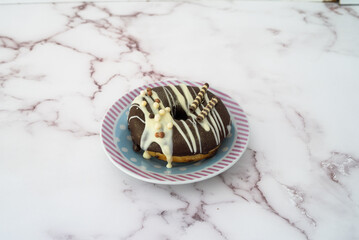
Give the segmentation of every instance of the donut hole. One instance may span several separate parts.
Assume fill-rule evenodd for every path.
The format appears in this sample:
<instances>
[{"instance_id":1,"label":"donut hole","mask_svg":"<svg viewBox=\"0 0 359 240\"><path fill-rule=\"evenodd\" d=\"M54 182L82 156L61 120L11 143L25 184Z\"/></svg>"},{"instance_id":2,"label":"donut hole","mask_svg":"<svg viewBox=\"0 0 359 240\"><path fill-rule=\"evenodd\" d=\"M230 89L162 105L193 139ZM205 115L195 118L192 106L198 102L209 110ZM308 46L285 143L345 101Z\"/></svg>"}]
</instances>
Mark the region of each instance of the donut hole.
<instances>
[{"instance_id":1,"label":"donut hole","mask_svg":"<svg viewBox=\"0 0 359 240\"><path fill-rule=\"evenodd\" d=\"M173 118L176 120L184 120L184 121L188 119L188 116L184 110L180 108L178 108L177 111L174 112L174 114Z\"/></svg>"}]
</instances>

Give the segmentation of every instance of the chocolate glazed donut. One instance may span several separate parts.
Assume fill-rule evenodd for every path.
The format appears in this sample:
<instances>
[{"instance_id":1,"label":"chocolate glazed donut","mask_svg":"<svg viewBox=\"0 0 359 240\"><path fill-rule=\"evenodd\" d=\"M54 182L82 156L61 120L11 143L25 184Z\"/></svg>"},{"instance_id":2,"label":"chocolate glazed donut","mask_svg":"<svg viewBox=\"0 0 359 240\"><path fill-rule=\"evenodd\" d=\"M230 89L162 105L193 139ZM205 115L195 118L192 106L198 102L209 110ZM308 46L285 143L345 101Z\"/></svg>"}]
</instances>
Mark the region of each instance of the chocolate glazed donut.
<instances>
[{"instance_id":1,"label":"chocolate glazed donut","mask_svg":"<svg viewBox=\"0 0 359 240\"><path fill-rule=\"evenodd\" d=\"M153 156L168 162L167 167L170 169L172 161L177 162L181 162L196 161L213 156L224 139L230 133L230 116L223 102L217 96L214 100L215 95L212 92L183 84L175 86L171 85L151 89L149 88L134 99L131 105L128 117L128 127L130 131L135 151L144 150L143 157L148 159ZM202 96L200 104L191 105L199 94ZM206 113L204 118L198 117L202 113Z\"/></svg>"}]
</instances>

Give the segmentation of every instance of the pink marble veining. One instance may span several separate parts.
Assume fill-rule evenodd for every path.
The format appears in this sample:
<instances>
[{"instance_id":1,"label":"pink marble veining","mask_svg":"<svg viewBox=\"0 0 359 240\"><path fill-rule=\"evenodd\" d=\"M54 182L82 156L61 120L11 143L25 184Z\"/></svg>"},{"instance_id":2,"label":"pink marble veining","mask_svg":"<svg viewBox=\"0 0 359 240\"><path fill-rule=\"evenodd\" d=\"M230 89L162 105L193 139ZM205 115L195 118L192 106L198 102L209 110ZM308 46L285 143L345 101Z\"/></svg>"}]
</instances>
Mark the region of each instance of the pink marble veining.
<instances>
[{"instance_id":1,"label":"pink marble veining","mask_svg":"<svg viewBox=\"0 0 359 240\"><path fill-rule=\"evenodd\" d=\"M133 3L120 3L18 4L0 5L0 239L312 239L359 239L359 193L357 185L359 178L359 130L356 126L359 119L358 97L359 85L359 8L355 6L341 7L335 4L268 2L225 2ZM225 92L241 104L249 118L251 133L249 148L239 162L223 174L202 182L180 186L163 186L141 182L121 173L109 163L102 149L99 135L102 118L110 105L129 90L146 84L176 79L192 81L206 81L214 88Z\"/></svg>"}]
</instances>

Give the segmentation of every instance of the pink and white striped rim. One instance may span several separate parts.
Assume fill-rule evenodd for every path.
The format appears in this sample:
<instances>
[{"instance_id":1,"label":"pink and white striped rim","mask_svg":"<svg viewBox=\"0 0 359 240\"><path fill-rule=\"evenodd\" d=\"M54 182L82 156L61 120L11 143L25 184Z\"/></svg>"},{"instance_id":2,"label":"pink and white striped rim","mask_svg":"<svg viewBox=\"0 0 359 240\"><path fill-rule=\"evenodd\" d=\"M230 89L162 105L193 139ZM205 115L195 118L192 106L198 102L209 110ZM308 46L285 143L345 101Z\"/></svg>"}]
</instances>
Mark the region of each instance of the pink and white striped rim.
<instances>
[{"instance_id":1,"label":"pink and white striped rim","mask_svg":"<svg viewBox=\"0 0 359 240\"><path fill-rule=\"evenodd\" d=\"M114 165L131 176L144 181L161 184L183 184L201 181L215 176L230 168L241 156L244 152L248 144L249 138L249 127L247 118L241 107L228 95L212 88L210 90L223 101L231 115L233 123L236 127L236 133L235 140L232 147L222 159L207 167L201 170L189 173L179 174L162 174L140 169L129 161L116 146L115 141L115 131L116 123L122 113L131 103L134 98L139 95L141 90L151 87L165 86L169 84L177 85L183 83L192 86L200 87L204 84L199 82L179 81L175 80L173 81L168 81L151 83L131 91L123 96L110 107L103 120L101 132L101 138L106 153Z\"/></svg>"}]
</instances>

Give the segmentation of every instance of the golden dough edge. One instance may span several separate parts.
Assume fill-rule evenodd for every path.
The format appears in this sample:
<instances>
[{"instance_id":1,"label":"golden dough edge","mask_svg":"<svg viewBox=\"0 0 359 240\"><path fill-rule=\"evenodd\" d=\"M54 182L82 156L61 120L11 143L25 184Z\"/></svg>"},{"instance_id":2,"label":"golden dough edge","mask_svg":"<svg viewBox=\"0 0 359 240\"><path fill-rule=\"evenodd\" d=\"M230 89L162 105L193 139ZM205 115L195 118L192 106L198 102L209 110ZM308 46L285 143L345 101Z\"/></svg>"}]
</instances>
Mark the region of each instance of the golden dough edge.
<instances>
[{"instance_id":1,"label":"golden dough edge","mask_svg":"<svg viewBox=\"0 0 359 240\"><path fill-rule=\"evenodd\" d=\"M200 160L212 157L217 151L219 147L218 145L217 147L211 150L206 154L199 154L187 156L172 156L172 161L175 162L183 162L181 163L188 162L198 161ZM166 161L167 161L165 155L163 154L158 152L148 151L148 152L152 157L156 157L161 160Z\"/></svg>"}]
</instances>

